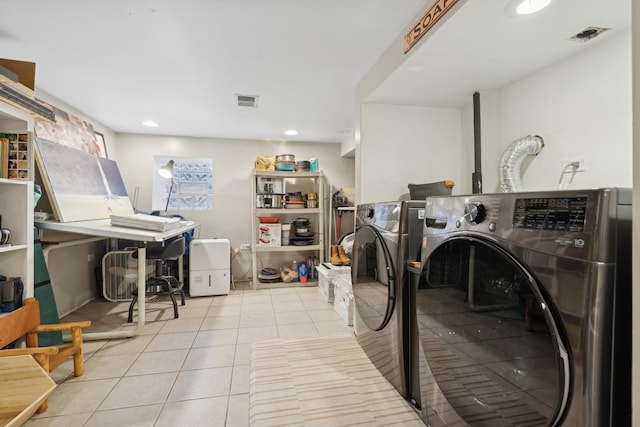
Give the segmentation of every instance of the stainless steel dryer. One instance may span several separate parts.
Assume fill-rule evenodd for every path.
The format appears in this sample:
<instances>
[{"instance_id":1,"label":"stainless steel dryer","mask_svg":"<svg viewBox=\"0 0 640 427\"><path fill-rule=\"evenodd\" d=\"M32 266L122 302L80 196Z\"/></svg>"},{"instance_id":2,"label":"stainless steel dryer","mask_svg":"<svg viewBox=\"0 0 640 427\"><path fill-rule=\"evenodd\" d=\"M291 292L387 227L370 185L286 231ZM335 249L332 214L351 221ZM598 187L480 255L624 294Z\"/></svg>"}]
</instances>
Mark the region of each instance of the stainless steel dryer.
<instances>
[{"instance_id":1,"label":"stainless steel dryer","mask_svg":"<svg viewBox=\"0 0 640 427\"><path fill-rule=\"evenodd\" d=\"M412 382L410 376L411 352L417 345L417 335L415 335L413 348L407 325L410 321L409 301L406 296L410 289L405 267L407 261L420 261L420 250L421 246L425 201L398 201L394 202L367 204L359 205L357 209L355 238L352 253L352 281L356 312L354 328L359 343L371 361L404 398L418 402L417 393L418 382Z\"/></svg>"},{"instance_id":2,"label":"stainless steel dryer","mask_svg":"<svg viewBox=\"0 0 640 427\"><path fill-rule=\"evenodd\" d=\"M630 426L631 318L631 194L630 189L594 189L427 198L420 281L416 281L416 308L421 349L419 362L423 420L430 425L516 426Z\"/></svg>"}]
</instances>

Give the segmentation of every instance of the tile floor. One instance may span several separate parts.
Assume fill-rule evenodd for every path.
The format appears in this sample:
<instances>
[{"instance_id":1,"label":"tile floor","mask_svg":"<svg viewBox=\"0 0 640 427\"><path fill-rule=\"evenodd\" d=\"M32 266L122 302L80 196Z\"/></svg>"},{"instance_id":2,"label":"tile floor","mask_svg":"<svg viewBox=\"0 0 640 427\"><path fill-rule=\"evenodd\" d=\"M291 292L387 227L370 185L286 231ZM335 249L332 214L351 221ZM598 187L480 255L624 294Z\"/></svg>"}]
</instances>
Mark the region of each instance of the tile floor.
<instances>
[{"instance_id":1,"label":"tile floor","mask_svg":"<svg viewBox=\"0 0 640 427\"><path fill-rule=\"evenodd\" d=\"M237 283L228 296L187 298L186 305L179 307L180 317L174 320L171 303L166 297L148 304L144 331L134 338L117 340L85 342L85 374L80 377L73 377L71 360L57 368L51 375L58 385L49 399L49 408L45 413L36 415L24 425L31 427L52 426L247 426L249 415L249 379L250 347L253 342L278 338L300 338L353 332L333 309L332 304L322 301L316 287L261 290L250 290L247 283ZM90 319L93 323L90 332L135 328L135 324L126 324L129 302L117 303L97 299L61 320L66 321Z\"/></svg>"}]
</instances>

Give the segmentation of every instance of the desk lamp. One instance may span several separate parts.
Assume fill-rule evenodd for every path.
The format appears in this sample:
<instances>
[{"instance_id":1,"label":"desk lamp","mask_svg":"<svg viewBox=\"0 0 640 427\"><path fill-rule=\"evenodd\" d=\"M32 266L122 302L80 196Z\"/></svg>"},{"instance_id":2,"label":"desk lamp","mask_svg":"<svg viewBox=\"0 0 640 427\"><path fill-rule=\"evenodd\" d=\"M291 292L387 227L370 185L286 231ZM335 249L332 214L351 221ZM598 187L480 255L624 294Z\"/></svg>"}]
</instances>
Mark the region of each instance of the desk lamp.
<instances>
[{"instance_id":1,"label":"desk lamp","mask_svg":"<svg viewBox=\"0 0 640 427\"><path fill-rule=\"evenodd\" d=\"M171 179L171 183L169 192L166 203L164 215L166 216L167 211L174 184L173 176L174 174L173 170L174 166L174 160L170 160L167 164L159 168L158 173L164 178Z\"/></svg>"}]
</instances>

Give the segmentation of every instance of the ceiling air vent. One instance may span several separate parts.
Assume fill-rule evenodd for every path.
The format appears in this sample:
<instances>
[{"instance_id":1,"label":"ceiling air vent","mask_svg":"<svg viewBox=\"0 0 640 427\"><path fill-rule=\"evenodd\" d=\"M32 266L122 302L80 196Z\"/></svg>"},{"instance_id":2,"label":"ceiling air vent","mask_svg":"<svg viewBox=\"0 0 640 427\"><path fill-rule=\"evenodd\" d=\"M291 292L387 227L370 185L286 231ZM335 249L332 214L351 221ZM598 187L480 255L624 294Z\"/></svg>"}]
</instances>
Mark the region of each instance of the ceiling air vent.
<instances>
[{"instance_id":1,"label":"ceiling air vent","mask_svg":"<svg viewBox=\"0 0 640 427\"><path fill-rule=\"evenodd\" d=\"M257 108L258 96L250 95L242 95L236 94L237 104L237 106L242 107L246 107Z\"/></svg>"},{"instance_id":2,"label":"ceiling air vent","mask_svg":"<svg viewBox=\"0 0 640 427\"><path fill-rule=\"evenodd\" d=\"M605 31L609 30L609 28L595 27L588 27L571 37L570 39L576 41L585 42L594 38L598 36Z\"/></svg>"}]
</instances>

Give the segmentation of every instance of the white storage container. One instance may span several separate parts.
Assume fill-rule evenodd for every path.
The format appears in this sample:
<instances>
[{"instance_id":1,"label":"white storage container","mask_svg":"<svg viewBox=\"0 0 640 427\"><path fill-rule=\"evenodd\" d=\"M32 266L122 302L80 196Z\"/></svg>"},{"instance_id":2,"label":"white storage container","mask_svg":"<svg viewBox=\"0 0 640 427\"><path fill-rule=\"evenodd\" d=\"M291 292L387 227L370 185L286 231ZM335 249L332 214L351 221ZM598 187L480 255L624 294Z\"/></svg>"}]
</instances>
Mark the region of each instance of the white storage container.
<instances>
[{"instance_id":1,"label":"white storage container","mask_svg":"<svg viewBox=\"0 0 640 427\"><path fill-rule=\"evenodd\" d=\"M334 303L334 282L338 276L347 276L350 282L351 271L349 266L335 266L329 263L324 263L317 266L316 269L318 272L318 293L325 302Z\"/></svg>"},{"instance_id":2,"label":"white storage container","mask_svg":"<svg viewBox=\"0 0 640 427\"><path fill-rule=\"evenodd\" d=\"M333 307L337 314L351 327L354 323L354 313L355 307L354 298L352 290L351 276L342 275L337 277L334 283L334 298Z\"/></svg>"},{"instance_id":3,"label":"white storage container","mask_svg":"<svg viewBox=\"0 0 640 427\"><path fill-rule=\"evenodd\" d=\"M231 271L230 262L231 258L230 243L229 239L195 239L190 242L189 265L189 293L191 297L202 296L225 295L229 294L230 290L230 283Z\"/></svg>"}]
</instances>

